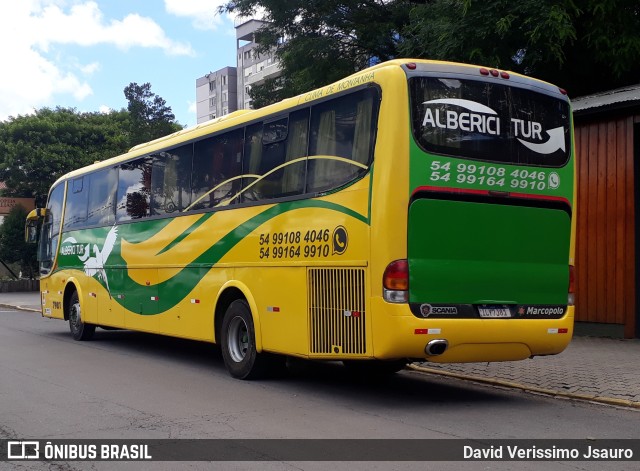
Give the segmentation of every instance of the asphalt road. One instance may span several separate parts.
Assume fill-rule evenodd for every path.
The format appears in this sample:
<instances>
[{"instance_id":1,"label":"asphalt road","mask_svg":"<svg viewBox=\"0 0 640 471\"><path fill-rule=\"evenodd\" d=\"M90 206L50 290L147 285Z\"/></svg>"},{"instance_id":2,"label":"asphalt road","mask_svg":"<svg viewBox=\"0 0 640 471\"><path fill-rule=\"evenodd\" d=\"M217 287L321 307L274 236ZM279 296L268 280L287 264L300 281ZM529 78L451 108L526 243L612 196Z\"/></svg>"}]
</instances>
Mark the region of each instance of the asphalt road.
<instances>
[{"instance_id":1,"label":"asphalt road","mask_svg":"<svg viewBox=\"0 0 640 471\"><path fill-rule=\"evenodd\" d=\"M282 378L248 382L233 379L226 373L219 350L211 345L126 331L97 331L93 342L73 342L66 322L41 318L39 314L6 310L0 311L0 439L34 438L45 439L285 438L506 439L532 438L621 439L640 437L640 411L561 400L405 370L383 381L362 381L351 377L339 364L315 364ZM223 463L20 463L0 463L0 468L68 470L81 469L211 469L427 469L424 463L400 463L378 462L338 464L303 462ZM568 470L637 469L638 461L610 463L597 462L439 463L435 469L564 469Z\"/></svg>"}]
</instances>

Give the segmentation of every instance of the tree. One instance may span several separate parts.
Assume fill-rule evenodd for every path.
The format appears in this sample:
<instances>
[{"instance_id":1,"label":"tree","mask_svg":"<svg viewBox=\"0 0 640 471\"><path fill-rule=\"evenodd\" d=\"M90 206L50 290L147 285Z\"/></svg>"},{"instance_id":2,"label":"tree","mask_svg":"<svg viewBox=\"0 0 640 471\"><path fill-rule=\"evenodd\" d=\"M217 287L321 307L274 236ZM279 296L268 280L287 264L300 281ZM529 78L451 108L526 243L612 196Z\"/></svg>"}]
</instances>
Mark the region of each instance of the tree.
<instances>
[{"instance_id":1,"label":"tree","mask_svg":"<svg viewBox=\"0 0 640 471\"><path fill-rule=\"evenodd\" d=\"M261 105L317 88L377 62L396 57L425 58L474 63L523 73L555 83L569 90L573 97L638 82L640 74L640 3L636 0L523 0L516 2L508 0L408 0L328 1L230 0L218 10L251 17L258 9L264 10L267 23L256 37L262 53L274 47L282 68L280 79L252 87L251 95L255 103Z\"/></svg>"},{"instance_id":2,"label":"tree","mask_svg":"<svg viewBox=\"0 0 640 471\"><path fill-rule=\"evenodd\" d=\"M558 65L564 58L563 45L568 41L575 40L575 31L572 20L578 10L571 2L551 0L522 0L516 3L505 0L489 0L481 4L473 0L437 0L412 8L410 23L404 31L405 36L401 49L403 53L418 54L422 57L430 57L435 59L464 61L513 70L517 68L524 72L533 69L542 61Z\"/></svg>"},{"instance_id":3,"label":"tree","mask_svg":"<svg viewBox=\"0 0 640 471\"><path fill-rule=\"evenodd\" d=\"M23 207L18 205L12 208L0 226L0 260L9 263L18 263L23 274L32 279L37 271L36 248L35 244L29 244L24 241L24 228L27 212Z\"/></svg>"},{"instance_id":4,"label":"tree","mask_svg":"<svg viewBox=\"0 0 640 471\"><path fill-rule=\"evenodd\" d=\"M128 109L130 117L131 130L130 139L130 145L132 146L159 138L182 129L182 126L175 121L175 116L165 100L151 91L151 83L146 83L139 85L132 81L124 90L124 94L128 102Z\"/></svg>"},{"instance_id":5,"label":"tree","mask_svg":"<svg viewBox=\"0 0 640 471\"><path fill-rule=\"evenodd\" d=\"M81 113L71 108L43 108L30 115L11 117L6 121L0 122L0 181L6 184L5 195L31 197L47 194L51 184L61 176L75 169L122 154L133 145L160 137L181 129L165 100L151 92L149 83L139 86L133 82L124 90L129 102L129 111L123 110L106 113Z\"/></svg>"},{"instance_id":6,"label":"tree","mask_svg":"<svg viewBox=\"0 0 640 471\"><path fill-rule=\"evenodd\" d=\"M569 90L574 97L639 82L640 72L640 5L636 0L586 0L580 3L569 0L521 0L517 3L506 0L435 0L413 7L408 25L403 31L403 41L399 49L403 55L476 63L519 72L552 82Z\"/></svg>"},{"instance_id":7,"label":"tree","mask_svg":"<svg viewBox=\"0 0 640 471\"><path fill-rule=\"evenodd\" d=\"M130 145L128 113L124 110L107 113L79 113L73 109L63 108L50 109L43 108L30 115L11 117L6 121L0 123L0 180L6 184L5 195L31 197L47 194L50 186L59 177L72 170L125 152Z\"/></svg>"},{"instance_id":8,"label":"tree","mask_svg":"<svg viewBox=\"0 0 640 471\"><path fill-rule=\"evenodd\" d=\"M219 12L230 12L251 17L258 7L264 9L266 25L256 34L256 41L260 46L257 50L260 55L275 48L283 71L281 76L260 86L253 86L250 92L254 106L259 107L328 84L375 63L396 57L399 33L409 17L409 7L413 2L402 0L391 1L375 0L360 1L350 0L293 0L285 2L278 0L255 1L251 0L231 0L220 8Z\"/></svg>"}]
</instances>

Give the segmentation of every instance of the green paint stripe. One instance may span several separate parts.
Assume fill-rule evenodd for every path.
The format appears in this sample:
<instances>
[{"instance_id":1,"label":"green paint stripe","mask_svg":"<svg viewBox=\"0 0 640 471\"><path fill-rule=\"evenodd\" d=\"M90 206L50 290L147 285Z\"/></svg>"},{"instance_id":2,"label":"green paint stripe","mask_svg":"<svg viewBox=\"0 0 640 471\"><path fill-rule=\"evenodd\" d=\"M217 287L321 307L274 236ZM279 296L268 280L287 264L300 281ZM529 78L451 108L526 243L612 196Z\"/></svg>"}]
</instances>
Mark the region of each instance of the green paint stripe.
<instances>
[{"instance_id":1,"label":"green paint stripe","mask_svg":"<svg viewBox=\"0 0 640 471\"><path fill-rule=\"evenodd\" d=\"M163 312L174 307L181 301L193 290L206 274L204 270L190 268L194 266L213 266L248 235L261 225L275 217L295 209L320 208L340 212L369 225L368 218L344 206L329 202L314 200L305 200L278 204L269 208L233 229L193 261L189 266L184 268L172 278L156 285L148 287L140 285L130 278L128 271L124 277L124 286L117 291L140 293L143 300L146 294L140 292L148 289L150 296L154 293L161 293L163 311L148 314L151 315ZM136 296L134 300L129 297L122 299L117 299L117 302L130 311L137 313L140 309L140 297Z\"/></svg>"},{"instance_id":2,"label":"green paint stripe","mask_svg":"<svg viewBox=\"0 0 640 471\"><path fill-rule=\"evenodd\" d=\"M145 241L160 231L171 222L174 218L164 218L160 219L148 221L146 220L135 220L121 224L118 224L119 236L126 233L128 242L133 244ZM106 228L98 228L96 230L103 230Z\"/></svg>"},{"instance_id":3,"label":"green paint stripe","mask_svg":"<svg viewBox=\"0 0 640 471\"><path fill-rule=\"evenodd\" d=\"M158 255L162 254L170 250L181 242L199 227L211 217L215 213L206 213L189 227L186 229L177 237L161 250L156 254Z\"/></svg>"}]
</instances>

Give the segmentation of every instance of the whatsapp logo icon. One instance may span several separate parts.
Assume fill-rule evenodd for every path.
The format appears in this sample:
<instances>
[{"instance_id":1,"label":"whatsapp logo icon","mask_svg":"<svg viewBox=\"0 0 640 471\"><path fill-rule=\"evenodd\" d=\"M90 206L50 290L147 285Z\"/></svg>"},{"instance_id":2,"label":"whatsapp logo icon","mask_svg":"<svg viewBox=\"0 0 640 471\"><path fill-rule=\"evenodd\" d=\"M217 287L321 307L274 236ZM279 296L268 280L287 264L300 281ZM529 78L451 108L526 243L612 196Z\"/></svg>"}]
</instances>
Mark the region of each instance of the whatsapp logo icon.
<instances>
[{"instance_id":1,"label":"whatsapp logo icon","mask_svg":"<svg viewBox=\"0 0 640 471\"><path fill-rule=\"evenodd\" d=\"M348 234L346 229L342 226L337 226L334 230L332 236L332 243L333 249L332 254L342 255L347 249L348 243Z\"/></svg>"}]
</instances>

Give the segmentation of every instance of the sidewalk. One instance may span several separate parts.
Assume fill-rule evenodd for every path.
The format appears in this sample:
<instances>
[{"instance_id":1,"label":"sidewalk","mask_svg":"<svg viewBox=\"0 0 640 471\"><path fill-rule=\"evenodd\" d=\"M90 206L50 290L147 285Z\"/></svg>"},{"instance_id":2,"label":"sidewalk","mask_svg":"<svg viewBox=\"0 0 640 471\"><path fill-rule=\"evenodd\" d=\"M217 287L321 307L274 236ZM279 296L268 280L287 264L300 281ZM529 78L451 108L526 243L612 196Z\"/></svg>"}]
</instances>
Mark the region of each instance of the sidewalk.
<instances>
[{"instance_id":1,"label":"sidewalk","mask_svg":"<svg viewBox=\"0 0 640 471\"><path fill-rule=\"evenodd\" d=\"M567 349L558 355L538 357L516 362L473 363L457 364L414 363L411 368L420 371L520 389L560 397L591 401L640 409L640 339L628 340L591 337L574 337Z\"/></svg>"},{"instance_id":2,"label":"sidewalk","mask_svg":"<svg viewBox=\"0 0 640 471\"><path fill-rule=\"evenodd\" d=\"M28 311L41 312L41 308L40 293L36 291L37 292L14 292L0 293L0 307L10 307Z\"/></svg>"},{"instance_id":3,"label":"sidewalk","mask_svg":"<svg viewBox=\"0 0 640 471\"><path fill-rule=\"evenodd\" d=\"M442 365L428 362L413 363L410 368L418 371L513 388L555 396L596 402L640 409L640 339L626 340L591 337L574 337L568 348L561 354L516 362L449 364ZM27 311L40 312L40 298L37 292L25 293L0 293L0 307L12 307Z\"/></svg>"}]
</instances>

